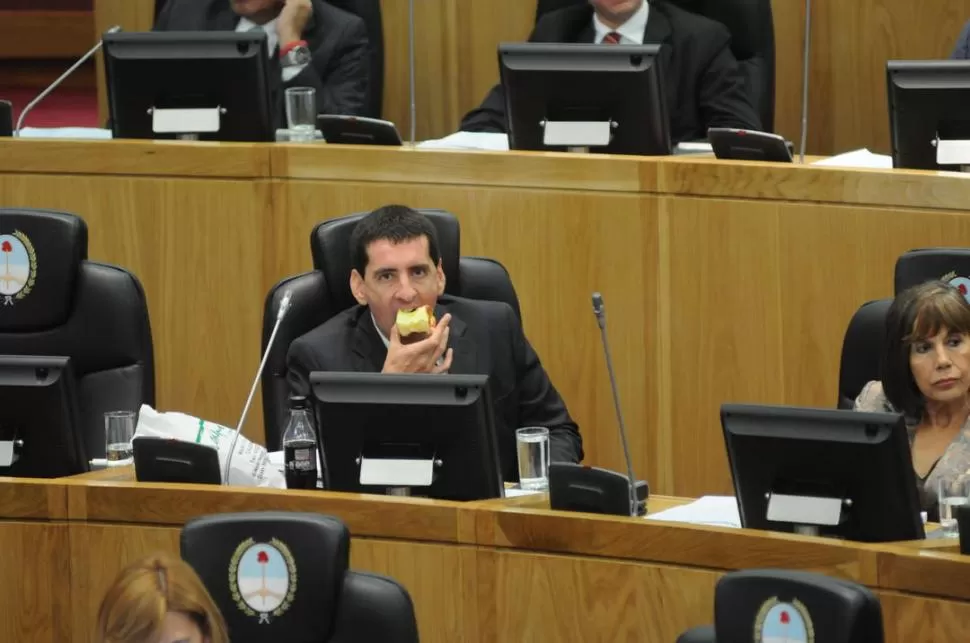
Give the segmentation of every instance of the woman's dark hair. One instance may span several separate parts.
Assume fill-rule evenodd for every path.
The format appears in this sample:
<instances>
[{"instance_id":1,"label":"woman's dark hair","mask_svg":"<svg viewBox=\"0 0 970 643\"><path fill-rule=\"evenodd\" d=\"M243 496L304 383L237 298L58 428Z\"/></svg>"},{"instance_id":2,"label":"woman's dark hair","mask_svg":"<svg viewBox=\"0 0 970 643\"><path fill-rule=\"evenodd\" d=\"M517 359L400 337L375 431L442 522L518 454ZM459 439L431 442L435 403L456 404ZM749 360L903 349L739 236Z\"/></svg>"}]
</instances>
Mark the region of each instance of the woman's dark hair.
<instances>
[{"instance_id":1,"label":"woman's dark hair","mask_svg":"<svg viewBox=\"0 0 970 643\"><path fill-rule=\"evenodd\" d=\"M913 420L922 419L925 409L925 400L914 379L910 365L911 346L916 342L932 338L944 329L950 332L970 334L970 305L959 290L942 281L930 281L910 288L897 295L888 312L886 323L886 338L880 376L886 397L895 409Z\"/></svg>"}]
</instances>

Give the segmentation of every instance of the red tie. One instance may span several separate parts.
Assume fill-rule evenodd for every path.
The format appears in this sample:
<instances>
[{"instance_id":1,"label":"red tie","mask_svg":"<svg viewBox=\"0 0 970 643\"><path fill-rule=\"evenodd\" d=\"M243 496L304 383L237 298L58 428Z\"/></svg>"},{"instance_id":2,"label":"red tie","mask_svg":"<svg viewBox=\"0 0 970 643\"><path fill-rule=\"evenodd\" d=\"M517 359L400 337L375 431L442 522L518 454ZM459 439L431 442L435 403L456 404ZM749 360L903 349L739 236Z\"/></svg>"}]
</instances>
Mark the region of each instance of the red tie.
<instances>
[{"instance_id":1,"label":"red tie","mask_svg":"<svg viewBox=\"0 0 970 643\"><path fill-rule=\"evenodd\" d=\"M621 36L618 32L610 32L605 35L602 41L603 44L615 45L620 44Z\"/></svg>"}]
</instances>

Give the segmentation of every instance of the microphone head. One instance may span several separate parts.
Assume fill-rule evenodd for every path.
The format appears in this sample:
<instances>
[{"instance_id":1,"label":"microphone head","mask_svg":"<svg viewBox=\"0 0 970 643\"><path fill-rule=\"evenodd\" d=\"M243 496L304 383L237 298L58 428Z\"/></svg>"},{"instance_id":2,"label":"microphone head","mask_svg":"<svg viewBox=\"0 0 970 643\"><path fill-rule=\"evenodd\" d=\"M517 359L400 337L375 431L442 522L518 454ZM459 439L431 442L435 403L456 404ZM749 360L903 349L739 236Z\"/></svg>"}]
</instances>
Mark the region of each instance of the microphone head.
<instances>
[{"instance_id":1,"label":"microphone head","mask_svg":"<svg viewBox=\"0 0 970 643\"><path fill-rule=\"evenodd\" d=\"M600 292L594 292L592 295L592 302L594 314L599 315L603 314L604 310L604 304L602 296Z\"/></svg>"},{"instance_id":2,"label":"microphone head","mask_svg":"<svg viewBox=\"0 0 970 643\"><path fill-rule=\"evenodd\" d=\"M290 307L292 295L291 290L285 291L281 300L278 312L277 318L281 320Z\"/></svg>"},{"instance_id":3,"label":"microphone head","mask_svg":"<svg viewBox=\"0 0 970 643\"><path fill-rule=\"evenodd\" d=\"M111 34L119 32L123 29L120 25L114 25L108 29L103 33L107 34Z\"/></svg>"}]
</instances>

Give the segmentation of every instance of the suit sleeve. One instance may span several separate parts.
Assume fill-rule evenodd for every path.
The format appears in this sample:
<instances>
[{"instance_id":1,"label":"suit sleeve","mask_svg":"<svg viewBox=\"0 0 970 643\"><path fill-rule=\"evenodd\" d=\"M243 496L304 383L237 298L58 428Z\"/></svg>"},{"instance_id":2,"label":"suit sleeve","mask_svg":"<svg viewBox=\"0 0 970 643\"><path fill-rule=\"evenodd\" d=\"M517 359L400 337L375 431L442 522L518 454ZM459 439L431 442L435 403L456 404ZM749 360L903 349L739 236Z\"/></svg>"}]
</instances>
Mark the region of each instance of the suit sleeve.
<instances>
[{"instance_id":1,"label":"suit sleeve","mask_svg":"<svg viewBox=\"0 0 970 643\"><path fill-rule=\"evenodd\" d=\"M165 31L169 30L169 24L171 19L171 15L173 11L173 5L176 4L174 0L170 0L164 4L162 9L158 15L153 26L153 31Z\"/></svg>"},{"instance_id":2,"label":"suit sleeve","mask_svg":"<svg viewBox=\"0 0 970 643\"><path fill-rule=\"evenodd\" d=\"M510 306L506 307L507 319L512 334L513 354L516 370L519 393L518 426L546 426L550 431L550 462L580 462L583 458L582 440L577 425L570 416L561 397L551 382L536 353L526 338L520 321Z\"/></svg>"},{"instance_id":3,"label":"suit sleeve","mask_svg":"<svg viewBox=\"0 0 970 643\"><path fill-rule=\"evenodd\" d=\"M322 370L314 357L314 352L303 342L296 340L289 347L286 358L286 376L291 394L309 397L311 393L309 378L311 372Z\"/></svg>"},{"instance_id":4,"label":"suit sleeve","mask_svg":"<svg viewBox=\"0 0 970 643\"><path fill-rule=\"evenodd\" d=\"M311 62L297 75L283 84L284 88L295 87L313 87L316 91L317 110L319 114L344 115L360 116L364 114L366 97L370 80L367 61L367 52L368 42L365 25L362 20L355 19L341 33L338 41L329 55L318 50L314 52Z\"/></svg>"},{"instance_id":5,"label":"suit sleeve","mask_svg":"<svg viewBox=\"0 0 970 643\"><path fill-rule=\"evenodd\" d=\"M705 133L708 127L732 127L744 129L761 130L762 126L751 99L749 92L745 89L743 77L739 70L738 63L730 49L730 37L725 29L718 39L713 56L701 76L698 89L698 106Z\"/></svg>"},{"instance_id":6,"label":"suit sleeve","mask_svg":"<svg viewBox=\"0 0 970 643\"><path fill-rule=\"evenodd\" d=\"M505 100L505 91L500 82L492 88L481 105L465 115L459 127L459 131L478 132L508 133L508 127Z\"/></svg>"},{"instance_id":7,"label":"suit sleeve","mask_svg":"<svg viewBox=\"0 0 970 643\"><path fill-rule=\"evenodd\" d=\"M955 47L951 55L951 59L962 60L970 59L970 20L964 26L956 42Z\"/></svg>"}]
</instances>

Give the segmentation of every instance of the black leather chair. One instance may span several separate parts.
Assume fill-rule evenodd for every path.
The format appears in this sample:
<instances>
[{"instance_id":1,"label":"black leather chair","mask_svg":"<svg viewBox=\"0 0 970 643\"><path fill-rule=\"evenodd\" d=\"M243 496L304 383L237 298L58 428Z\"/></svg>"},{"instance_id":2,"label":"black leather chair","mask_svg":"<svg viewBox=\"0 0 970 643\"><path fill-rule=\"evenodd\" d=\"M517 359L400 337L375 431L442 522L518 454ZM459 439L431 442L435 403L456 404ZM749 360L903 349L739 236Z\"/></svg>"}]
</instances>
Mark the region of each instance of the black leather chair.
<instances>
[{"instance_id":1,"label":"black leather chair","mask_svg":"<svg viewBox=\"0 0 970 643\"><path fill-rule=\"evenodd\" d=\"M900 256L895 264L894 289L897 294L912 286L932 280L940 280L947 281L963 291L965 295L970 296L970 248L930 248L910 250Z\"/></svg>"},{"instance_id":2,"label":"black leather chair","mask_svg":"<svg viewBox=\"0 0 970 643\"><path fill-rule=\"evenodd\" d=\"M364 115L373 118L380 118L382 113L384 78L384 43L382 13L380 0L325 0L330 4L359 16L365 22L369 44L369 84Z\"/></svg>"},{"instance_id":3,"label":"black leather chair","mask_svg":"<svg viewBox=\"0 0 970 643\"><path fill-rule=\"evenodd\" d=\"M103 458L105 454L104 412L118 410L138 410L142 403L155 405L153 347L148 310L142 285L133 274L121 268L87 260L88 234L84 219L68 213L36 209L8 208L0 211L0 256L24 251L33 252L31 277L24 283L10 282L0 277L0 286L7 295L0 296L0 355L52 355L69 357L77 388L84 467L90 458ZM11 268L0 259L0 276Z\"/></svg>"},{"instance_id":4,"label":"black leather chair","mask_svg":"<svg viewBox=\"0 0 970 643\"><path fill-rule=\"evenodd\" d=\"M787 640L797 641L812 640L828 643L880 643L884 640L880 602L868 588L849 581L806 572L777 570L746 570L726 574L718 582L715 593L715 625L695 628L678 637L678 643L728 643L736 641ZM814 633L814 638L798 635L807 630Z\"/></svg>"},{"instance_id":5,"label":"black leather chair","mask_svg":"<svg viewBox=\"0 0 970 643\"><path fill-rule=\"evenodd\" d=\"M868 302L858 309L848 324L843 342L840 362L838 408L843 409L852 409L855 399L868 381L879 380L879 370L885 343L886 319L892 299L887 298Z\"/></svg>"},{"instance_id":6,"label":"black leather chair","mask_svg":"<svg viewBox=\"0 0 970 643\"><path fill-rule=\"evenodd\" d=\"M254 512L207 516L187 522L181 533L181 556L196 571L225 618L230 639L235 643L307 643L371 643L377 641L415 643L419 640L413 605L407 590L394 580L380 575L349 570L350 534L343 522L336 518L319 514L276 512Z\"/></svg>"},{"instance_id":7,"label":"black leather chair","mask_svg":"<svg viewBox=\"0 0 970 643\"><path fill-rule=\"evenodd\" d=\"M266 447L271 451L278 450L288 410L287 402L289 393L286 377L286 353L292 341L342 311L356 305L348 283L351 270L350 239L354 227L365 213L358 213L322 222L309 235L314 271L284 279L272 288L266 298L263 323L263 351L267 345L284 292L291 291L291 307L279 331L262 377L262 388ZM419 209L436 226L448 294L473 299L501 301L507 303L520 315L519 303L508 272L500 263L491 259L475 257L460 257L460 226L457 218L449 212L433 209Z\"/></svg>"},{"instance_id":8,"label":"black leather chair","mask_svg":"<svg viewBox=\"0 0 970 643\"><path fill-rule=\"evenodd\" d=\"M732 38L731 49L739 63L754 105L760 117L764 131L773 131L775 95L775 50L773 16L770 0L665 0L692 12L720 22L728 28ZM536 20L546 12L578 4L584 4L589 0L537 0Z\"/></svg>"}]
</instances>

